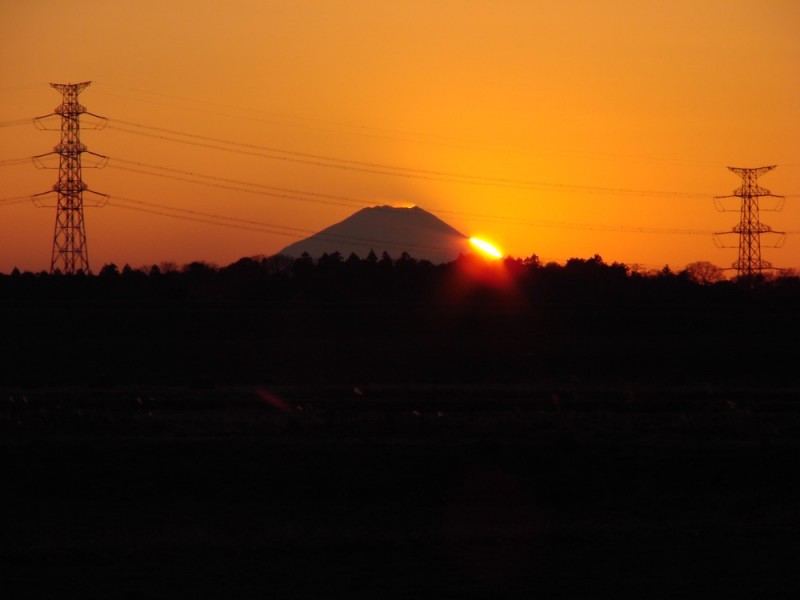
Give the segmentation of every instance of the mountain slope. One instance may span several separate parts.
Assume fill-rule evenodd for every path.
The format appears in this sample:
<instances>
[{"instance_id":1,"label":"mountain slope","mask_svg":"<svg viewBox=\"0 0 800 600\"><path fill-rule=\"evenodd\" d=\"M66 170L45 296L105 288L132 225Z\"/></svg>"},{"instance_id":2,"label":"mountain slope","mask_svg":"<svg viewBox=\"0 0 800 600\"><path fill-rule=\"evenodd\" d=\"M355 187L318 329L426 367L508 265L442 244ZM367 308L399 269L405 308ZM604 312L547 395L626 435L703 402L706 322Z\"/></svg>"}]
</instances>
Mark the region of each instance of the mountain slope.
<instances>
[{"instance_id":1,"label":"mountain slope","mask_svg":"<svg viewBox=\"0 0 800 600\"><path fill-rule=\"evenodd\" d=\"M428 260L434 263L441 263L453 261L461 254L469 251L469 243L464 235L434 215L418 207L408 208L397 208L389 206L376 206L362 209L346 219L283 249L279 254L298 258L304 251L316 259L324 253L330 254L337 251L346 259L352 252L364 259L372 249L379 257L384 251L396 259L405 251L414 258Z\"/></svg>"}]
</instances>

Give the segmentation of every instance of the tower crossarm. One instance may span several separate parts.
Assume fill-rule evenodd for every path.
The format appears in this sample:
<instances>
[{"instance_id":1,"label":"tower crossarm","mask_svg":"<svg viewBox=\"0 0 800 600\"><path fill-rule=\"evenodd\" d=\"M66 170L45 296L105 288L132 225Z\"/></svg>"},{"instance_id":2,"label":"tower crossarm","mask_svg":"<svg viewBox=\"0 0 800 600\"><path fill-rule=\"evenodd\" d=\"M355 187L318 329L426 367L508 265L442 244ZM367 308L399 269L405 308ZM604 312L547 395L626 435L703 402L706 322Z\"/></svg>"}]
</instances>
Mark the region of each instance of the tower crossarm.
<instances>
[{"instance_id":1,"label":"tower crossarm","mask_svg":"<svg viewBox=\"0 0 800 600\"><path fill-rule=\"evenodd\" d=\"M764 166L756 168L745 168L728 166L728 169L744 179L751 178L756 178L776 168L778 165L771 165L769 166Z\"/></svg>"},{"instance_id":2,"label":"tower crossarm","mask_svg":"<svg viewBox=\"0 0 800 600\"><path fill-rule=\"evenodd\" d=\"M739 223L733 227L731 232L739 234L764 233L782 233L773 231L772 227L763 223L747 224Z\"/></svg>"}]
</instances>

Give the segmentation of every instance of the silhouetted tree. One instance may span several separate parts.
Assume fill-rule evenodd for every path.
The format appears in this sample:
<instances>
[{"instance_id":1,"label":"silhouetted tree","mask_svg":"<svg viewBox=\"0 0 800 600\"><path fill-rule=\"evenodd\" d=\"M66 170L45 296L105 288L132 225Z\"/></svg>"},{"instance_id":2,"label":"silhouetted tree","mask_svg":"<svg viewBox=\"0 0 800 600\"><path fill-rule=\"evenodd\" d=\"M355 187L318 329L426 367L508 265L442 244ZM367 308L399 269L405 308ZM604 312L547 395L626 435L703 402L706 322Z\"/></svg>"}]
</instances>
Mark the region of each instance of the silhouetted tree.
<instances>
[{"instance_id":1,"label":"silhouetted tree","mask_svg":"<svg viewBox=\"0 0 800 600\"><path fill-rule=\"evenodd\" d=\"M724 278L723 271L721 268L708 261L697 261L687 265L685 270L690 280L703 285L707 285L719 282Z\"/></svg>"},{"instance_id":2,"label":"silhouetted tree","mask_svg":"<svg viewBox=\"0 0 800 600\"><path fill-rule=\"evenodd\" d=\"M313 261L311 257L307 252L303 252L294 262L292 266L292 274L296 277L307 278L313 271Z\"/></svg>"},{"instance_id":3,"label":"silhouetted tree","mask_svg":"<svg viewBox=\"0 0 800 600\"><path fill-rule=\"evenodd\" d=\"M204 276L217 271L215 266L203 261L194 261L185 265L182 270L185 273L191 275L202 275Z\"/></svg>"},{"instance_id":4,"label":"silhouetted tree","mask_svg":"<svg viewBox=\"0 0 800 600\"><path fill-rule=\"evenodd\" d=\"M261 263L265 270L269 274L286 274L290 271L294 261L291 257L279 254L262 259Z\"/></svg>"},{"instance_id":5,"label":"silhouetted tree","mask_svg":"<svg viewBox=\"0 0 800 600\"><path fill-rule=\"evenodd\" d=\"M324 252L317 262L317 270L321 273L330 274L339 272L344 260L338 250L330 254Z\"/></svg>"},{"instance_id":6,"label":"silhouetted tree","mask_svg":"<svg viewBox=\"0 0 800 600\"><path fill-rule=\"evenodd\" d=\"M388 274L392 272L394 267L394 262L393 260L387 251L384 251L378 264L383 274Z\"/></svg>"},{"instance_id":7,"label":"silhouetted tree","mask_svg":"<svg viewBox=\"0 0 800 600\"><path fill-rule=\"evenodd\" d=\"M345 262L352 265L356 264L361 262L361 260L355 252L351 252Z\"/></svg>"},{"instance_id":8,"label":"silhouetted tree","mask_svg":"<svg viewBox=\"0 0 800 600\"><path fill-rule=\"evenodd\" d=\"M113 263L110 263L103 266L100 271L99 276L105 278L111 278L118 277L120 273L117 265Z\"/></svg>"}]
</instances>

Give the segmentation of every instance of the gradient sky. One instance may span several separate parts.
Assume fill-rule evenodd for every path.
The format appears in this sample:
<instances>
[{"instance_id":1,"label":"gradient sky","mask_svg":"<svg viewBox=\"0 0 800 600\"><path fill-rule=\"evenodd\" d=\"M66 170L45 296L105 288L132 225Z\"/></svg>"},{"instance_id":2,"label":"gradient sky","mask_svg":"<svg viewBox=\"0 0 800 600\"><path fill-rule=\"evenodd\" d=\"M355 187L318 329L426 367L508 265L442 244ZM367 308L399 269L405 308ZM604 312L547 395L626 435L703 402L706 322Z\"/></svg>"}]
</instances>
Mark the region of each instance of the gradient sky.
<instances>
[{"instance_id":1,"label":"gradient sky","mask_svg":"<svg viewBox=\"0 0 800 600\"><path fill-rule=\"evenodd\" d=\"M712 196L730 194L740 182L725 166L779 165L760 184L787 197L783 212L762 212L763 222L790 233L781 249L764 248L764 257L780 267L800 268L800 3L795 0L559 0L403 0L101 1L0 0L0 271L49 269L55 210L12 200L51 188L57 171L35 169L31 162L4 162L50 151L60 134L8 123L50 113L62 98L48 83L93 81L80 97L87 110L110 118L107 129L81 132L89 149L111 157L106 169L85 169L84 180L91 188L111 195L107 207L86 209L89 257L94 272L108 262L135 266L201 260L223 266L243 256L267 255L370 204L420 205L468 235L484 236L512 256L538 255L546 261L595 255L648 269L706 260L727 267L736 259L736 248L717 249L710 232L730 230L739 220L736 212L716 212ZM151 174L197 180L191 173L209 176L200 184Z\"/></svg>"}]
</instances>

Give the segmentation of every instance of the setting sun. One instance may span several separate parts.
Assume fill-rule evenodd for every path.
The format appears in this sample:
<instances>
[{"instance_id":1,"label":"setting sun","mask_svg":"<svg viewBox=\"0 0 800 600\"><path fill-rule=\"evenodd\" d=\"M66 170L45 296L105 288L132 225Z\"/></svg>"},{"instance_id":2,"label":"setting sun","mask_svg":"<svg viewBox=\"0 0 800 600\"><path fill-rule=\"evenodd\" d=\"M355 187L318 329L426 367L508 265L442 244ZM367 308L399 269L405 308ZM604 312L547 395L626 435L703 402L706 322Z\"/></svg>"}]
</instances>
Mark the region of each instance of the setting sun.
<instances>
[{"instance_id":1,"label":"setting sun","mask_svg":"<svg viewBox=\"0 0 800 600\"><path fill-rule=\"evenodd\" d=\"M502 258L502 254L495 246L488 242L474 237L469 240L472 245L478 249L483 253L494 258Z\"/></svg>"}]
</instances>

